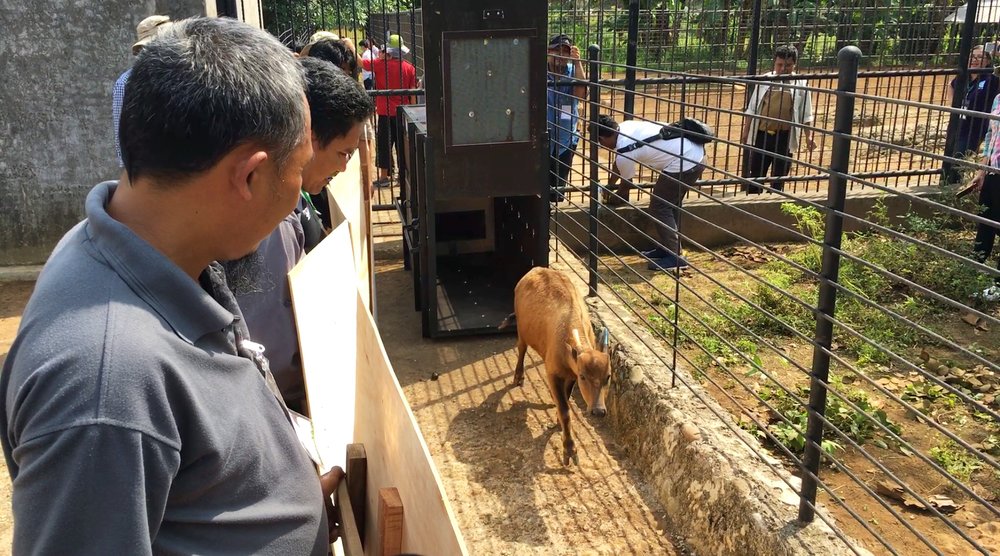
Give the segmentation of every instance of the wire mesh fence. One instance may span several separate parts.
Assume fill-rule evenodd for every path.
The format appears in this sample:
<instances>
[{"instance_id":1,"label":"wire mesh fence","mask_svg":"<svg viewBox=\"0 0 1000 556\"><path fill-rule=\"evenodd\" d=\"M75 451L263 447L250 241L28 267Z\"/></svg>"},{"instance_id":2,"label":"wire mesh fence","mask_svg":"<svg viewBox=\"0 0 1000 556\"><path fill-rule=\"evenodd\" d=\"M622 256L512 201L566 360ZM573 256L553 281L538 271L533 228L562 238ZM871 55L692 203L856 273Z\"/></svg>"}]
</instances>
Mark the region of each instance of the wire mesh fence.
<instances>
[{"instance_id":1,"label":"wire mesh fence","mask_svg":"<svg viewBox=\"0 0 1000 556\"><path fill-rule=\"evenodd\" d=\"M899 0L883 2L830 2L824 1L790 2L767 0L705 0L697 2L632 0L584 2L566 0L549 3L549 33L566 33L583 44L599 44L606 62L626 64L628 40L634 37L638 53L631 65L660 69L730 75L752 73L756 59L767 60L779 46L794 44L802 54L802 67L830 68L835 66L837 52L848 44L862 49L865 67L890 68L956 67L966 12L962 1L914 2ZM996 42L1000 25L986 2L973 32L976 43Z\"/></svg>"},{"instance_id":2,"label":"wire mesh fence","mask_svg":"<svg viewBox=\"0 0 1000 556\"><path fill-rule=\"evenodd\" d=\"M841 531L877 553L963 553L996 551L996 533L984 526L998 519L1000 432L1000 365L1000 273L989 258L993 237L1000 227L995 200L1000 184L989 177L980 195L955 196L961 186L921 189L898 187L874 168L951 162L961 184L985 168L975 159L948 159L939 143L902 142L867 122L881 114L905 114L895 119L909 127L975 114L909 98L891 98L867 89L858 74L859 55L845 55L836 81L785 82L780 86L810 95L829 117L813 123L817 143L829 146L819 158L779 157L816 177L817 191L782 188L780 183L742 178L727 152L729 148L754 151L720 125L718 137L701 152L684 146L699 135L685 131L680 140L649 142L635 160L659 162L644 175L655 181L648 205L607 186L612 169L623 170L611 148L637 140L642 125L690 117L742 126L739 112L702 100L711 91L754 86L760 82L662 70L655 73L675 89L665 98L648 97L661 111L635 111L636 124L620 125L625 115L603 100L615 85L601 83L608 62L598 62L593 48L581 136L564 201L555 204L551 230L568 249L561 252L586 266L591 290L624 318L638 319L659 343L646 347L672 369L675 385L711 396L729 412L719 417L729 429L749 431L800 480L800 520L829 519L813 510L818 502L829 508ZM750 201L736 198L718 180L729 180L764 192ZM684 163L705 166L698 183L687 178ZM598 112L614 115L617 122L597 118ZM785 241L766 241L777 232ZM1000 117L987 118L1000 128Z\"/></svg>"}]
</instances>

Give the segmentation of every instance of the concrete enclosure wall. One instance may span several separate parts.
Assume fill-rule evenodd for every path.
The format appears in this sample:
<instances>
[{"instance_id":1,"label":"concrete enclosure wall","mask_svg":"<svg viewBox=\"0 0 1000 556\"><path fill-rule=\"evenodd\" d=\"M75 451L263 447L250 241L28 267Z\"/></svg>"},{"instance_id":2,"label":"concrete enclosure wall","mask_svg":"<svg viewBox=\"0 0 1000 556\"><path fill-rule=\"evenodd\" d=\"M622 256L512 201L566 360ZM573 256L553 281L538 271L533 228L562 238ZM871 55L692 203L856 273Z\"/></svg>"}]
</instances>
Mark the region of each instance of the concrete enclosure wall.
<instances>
[{"instance_id":1,"label":"concrete enclosure wall","mask_svg":"<svg viewBox=\"0 0 1000 556\"><path fill-rule=\"evenodd\" d=\"M114 150L111 117L111 90L118 76L131 65L136 24L149 15L166 14L176 19L205 14L207 1L214 8L215 0L78 0L71 2L48 0L3 0L0 4L0 100L0 265L32 264L43 262L59 238L83 217L83 199L91 187L100 181L117 178L119 172Z\"/></svg>"},{"instance_id":2,"label":"concrete enclosure wall","mask_svg":"<svg viewBox=\"0 0 1000 556\"><path fill-rule=\"evenodd\" d=\"M681 216L680 227L684 250L692 250L698 247L713 248L739 243L742 238L758 242L801 242L794 217L781 211L781 205L791 201L787 198L777 195L729 198L718 202L689 195L683 206L685 213ZM657 237L654 222L644 211L648 203L648 196L636 203L637 207L617 208L614 215L603 207L599 213L600 224L598 234L602 252L609 251L622 254L635 254L635 249L649 249L653 247L652 238ZM898 196L875 191L849 193L844 211L859 218L867 215L879 200L885 205L887 216L892 219L911 213L929 216L933 211L929 205ZM552 228L562 243L580 254L588 249L589 212L584 208L565 208L553 216ZM931 196L939 192L935 187L913 187L905 193L921 196ZM822 205L826 205L826 193L800 195L801 198ZM856 220L845 219L844 232L858 231L860 227Z\"/></svg>"}]
</instances>

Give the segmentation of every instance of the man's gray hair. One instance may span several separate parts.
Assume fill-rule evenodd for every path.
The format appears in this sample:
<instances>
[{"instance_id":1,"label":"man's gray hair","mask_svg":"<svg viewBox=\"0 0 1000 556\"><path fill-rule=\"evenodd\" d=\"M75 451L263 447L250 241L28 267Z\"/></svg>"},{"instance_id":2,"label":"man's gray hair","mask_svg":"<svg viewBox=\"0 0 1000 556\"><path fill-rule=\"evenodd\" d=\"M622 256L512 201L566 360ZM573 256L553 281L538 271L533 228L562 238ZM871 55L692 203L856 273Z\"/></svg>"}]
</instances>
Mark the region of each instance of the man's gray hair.
<instances>
[{"instance_id":1,"label":"man's gray hair","mask_svg":"<svg viewBox=\"0 0 1000 556\"><path fill-rule=\"evenodd\" d=\"M302 68L286 47L267 33L235 20L218 18L194 18L177 22L163 31L143 49L136 61L126 87L119 131L124 165L130 180L146 175L158 178L182 178L206 171L236 147L247 143L258 145L275 159L280 167L304 137L307 109L304 96L305 84Z\"/></svg>"}]
</instances>

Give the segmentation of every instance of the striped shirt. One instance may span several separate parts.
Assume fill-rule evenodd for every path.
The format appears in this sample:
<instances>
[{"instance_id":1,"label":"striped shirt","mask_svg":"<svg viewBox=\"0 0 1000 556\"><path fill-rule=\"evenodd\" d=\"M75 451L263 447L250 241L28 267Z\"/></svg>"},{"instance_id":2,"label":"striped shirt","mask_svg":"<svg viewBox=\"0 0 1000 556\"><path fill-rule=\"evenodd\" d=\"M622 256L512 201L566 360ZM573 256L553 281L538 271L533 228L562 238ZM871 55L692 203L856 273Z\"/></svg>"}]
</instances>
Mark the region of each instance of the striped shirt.
<instances>
[{"instance_id":1,"label":"striped shirt","mask_svg":"<svg viewBox=\"0 0 1000 556\"><path fill-rule=\"evenodd\" d=\"M125 88L131 73L131 68L120 75L114 85L113 90L112 116L113 120L113 133L116 153L119 167L124 167L121 151L119 133L119 127L123 103Z\"/></svg>"}]
</instances>

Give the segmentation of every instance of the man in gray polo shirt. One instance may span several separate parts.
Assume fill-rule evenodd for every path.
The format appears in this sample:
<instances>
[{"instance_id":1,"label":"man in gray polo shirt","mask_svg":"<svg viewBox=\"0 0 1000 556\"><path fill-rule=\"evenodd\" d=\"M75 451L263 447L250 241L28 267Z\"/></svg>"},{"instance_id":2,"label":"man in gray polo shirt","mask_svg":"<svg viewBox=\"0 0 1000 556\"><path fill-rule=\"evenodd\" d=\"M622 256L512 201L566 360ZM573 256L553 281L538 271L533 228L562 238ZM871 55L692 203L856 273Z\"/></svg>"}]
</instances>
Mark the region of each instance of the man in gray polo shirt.
<instances>
[{"instance_id":1,"label":"man in gray polo shirt","mask_svg":"<svg viewBox=\"0 0 1000 556\"><path fill-rule=\"evenodd\" d=\"M105 182L93 188L86 201L87 218L64 237L43 269L0 377L2 448L13 483L14 552L21 554L328 554L328 527L320 481L305 451L300 447L259 349L250 339L217 260L237 258L251 251L298 202L302 168L311 156L309 117L301 69L288 50L268 34L230 19L195 19L178 22L144 48L126 89L120 140L128 183Z\"/></svg>"}]
</instances>

